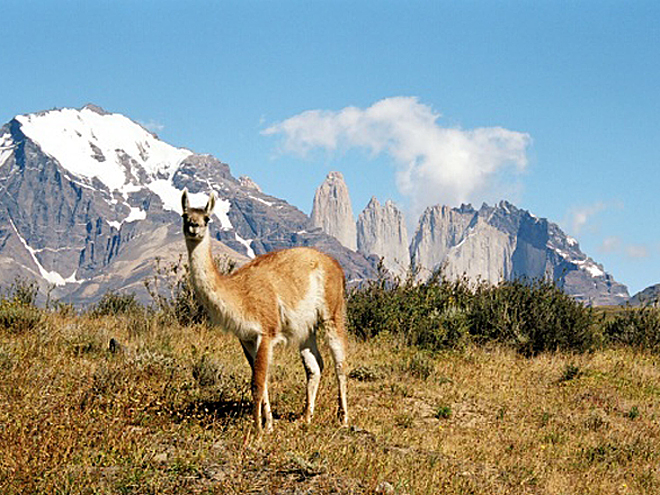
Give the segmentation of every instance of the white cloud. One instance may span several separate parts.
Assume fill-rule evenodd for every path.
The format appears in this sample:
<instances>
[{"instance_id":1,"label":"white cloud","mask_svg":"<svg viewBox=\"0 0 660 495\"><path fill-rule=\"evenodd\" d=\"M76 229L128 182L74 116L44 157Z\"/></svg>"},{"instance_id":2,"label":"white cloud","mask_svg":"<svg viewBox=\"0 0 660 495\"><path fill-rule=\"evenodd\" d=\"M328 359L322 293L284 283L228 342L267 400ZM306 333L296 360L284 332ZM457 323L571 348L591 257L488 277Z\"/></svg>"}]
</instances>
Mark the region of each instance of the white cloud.
<instances>
[{"instance_id":1,"label":"white cloud","mask_svg":"<svg viewBox=\"0 0 660 495\"><path fill-rule=\"evenodd\" d=\"M157 133L163 131L165 127L165 125L160 123L153 120L149 120L148 122L144 122L140 121L138 122L141 126L150 131L153 133Z\"/></svg>"},{"instance_id":2,"label":"white cloud","mask_svg":"<svg viewBox=\"0 0 660 495\"><path fill-rule=\"evenodd\" d=\"M438 122L440 115L429 106L421 103L415 97L394 97L381 100L366 109L347 107L339 111L315 110L307 111L271 126L262 132L266 135L282 135L282 151L305 156L312 150L321 149L332 152L356 148L366 149L374 156L383 153L390 157L395 167L396 183L400 192L410 200L413 213L417 213L424 207L436 203L451 204L488 199L495 200L506 189L515 190L517 185L512 177L522 172L528 164L526 152L532 138L527 134L508 130L501 127L476 128L471 130L443 127ZM504 181L501 176L512 172Z\"/></svg>"},{"instance_id":3,"label":"white cloud","mask_svg":"<svg viewBox=\"0 0 660 495\"><path fill-rule=\"evenodd\" d=\"M635 259L643 259L649 257L649 252L646 246L642 245L631 245L626 246L626 253L628 257Z\"/></svg>"},{"instance_id":4,"label":"white cloud","mask_svg":"<svg viewBox=\"0 0 660 495\"><path fill-rule=\"evenodd\" d=\"M611 236L604 239L599 247L599 251L603 253L615 253L619 251L622 245L621 238L617 236Z\"/></svg>"},{"instance_id":5,"label":"white cloud","mask_svg":"<svg viewBox=\"0 0 660 495\"><path fill-rule=\"evenodd\" d=\"M623 255L629 259L638 260L649 258L654 253L652 248L651 251L645 244L630 244L626 243L618 236L611 236L604 239L598 249L602 254L608 254Z\"/></svg>"},{"instance_id":6,"label":"white cloud","mask_svg":"<svg viewBox=\"0 0 660 495\"><path fill-rule=\"evenodd\" d=\"M580 234L584 229L593 219L596 215L606 209L606 204L602 202L598 202L590 205L582 206L571 209L569 213L570 219L571 232L575 235Z\"/></svg>"}]
</instances>

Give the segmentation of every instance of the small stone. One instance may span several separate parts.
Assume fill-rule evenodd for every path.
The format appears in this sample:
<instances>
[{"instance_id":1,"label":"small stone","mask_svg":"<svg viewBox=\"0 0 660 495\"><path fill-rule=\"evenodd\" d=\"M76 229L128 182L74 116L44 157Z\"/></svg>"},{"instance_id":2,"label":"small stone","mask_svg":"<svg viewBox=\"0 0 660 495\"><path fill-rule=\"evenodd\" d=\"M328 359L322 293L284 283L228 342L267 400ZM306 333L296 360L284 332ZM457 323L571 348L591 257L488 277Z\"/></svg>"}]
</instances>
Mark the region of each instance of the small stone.
<instances>
[{"instance_id":1,"label":"small stone","mask_svg":"<svg viewBox=\"0 0 660 495\"><path fill-rule=\"evenodd\" d=\"M395 492L395 490L393 486L389 482L383 481L377 485L376 490L375 488L375 493L387 495L396 493Z\"/></svg>"},{"instance_id":2,"label":"small stone","mask_svg":"<svg viewBox=\"0 0 660 495\"><path fill-rule=\"evenodd\" d=\"M123 348L121 344L114 338L111 338L109 344L108 349L110 353L119 353L123 352Z\"/></svg>"}]
</instances>

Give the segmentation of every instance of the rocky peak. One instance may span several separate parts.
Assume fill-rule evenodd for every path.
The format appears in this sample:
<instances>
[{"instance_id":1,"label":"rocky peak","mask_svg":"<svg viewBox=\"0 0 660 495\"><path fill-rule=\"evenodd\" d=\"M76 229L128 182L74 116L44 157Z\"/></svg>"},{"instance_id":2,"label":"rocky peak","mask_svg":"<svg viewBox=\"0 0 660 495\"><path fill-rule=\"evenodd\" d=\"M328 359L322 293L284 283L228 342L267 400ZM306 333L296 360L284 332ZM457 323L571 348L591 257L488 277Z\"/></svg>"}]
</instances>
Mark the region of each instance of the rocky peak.
<instances>
[{"instance_id":1,"label":"rocky peak","mask_svg":"<svg viewBox=\"0 0 660 495\"><path fill-rule=\"evenodd\" d=\"M240 176L238 180L240 186L245 188L248 189L253 189L259 192L263 192L259 185L255 182L248 176L244 175L245 176Z\"/></svg>"},{"instance_id":2,"label":"rocky peak","mask_svg":"<svg viewBox=\"0 0 660 495\"><path fill-rule=\"evenodd\" d=\"M634 295L630 300L630 304L634 306L655 306L657 307L660 303L660 284L657 284L650 286Z\"/></svg>"},{"instance_id":3,"label":"rocky peak","mask_svg":"<svg viewBox=\"0 0 660 495\"><path fill-rule=\"evenodd\" d=\"M311 218L313 226L319 227L326 233L334 237L344 246L355 251L357 247L357 241L356 226L351 204L348 188L341 173L335 171L329 173L324 181L316 191L313 203Z\"/></svg>"},{"instance_id":4,"label":"rocky peak","mask_svg":"<svg viewBox=\"0 0 660 495\"><path fill-rule=\"evenodd\" d=\"M390 199L382 207L377 198L373 197L358 217L357 226L357 243L358 251L367 256L374 254L383 259L383 263L388 270L397 275L404 275L410 264L408 245L408 237L403 214Z\"/></svg>"},{"instance_id":5,"label":"rocky peak","mask_svg":"<svg viewBox=\"0 0 660 495\"><path fill-rule=\"evenodd\" d=\"M586 303L598 305L621 304L629 298L626 286L617 282L596 262L580 251L577 241L566 235L556 224L535 216L504 200L494 206L484 204L477 212L470 206L463 205L459 208L436 206L428 208L421 217L410 248L413 265L420 270L420 275L424 276L443 266L444 275L450 278L466 275L471 279L497 283L503 280L548 278L553 280L569 294Z\"/></svg>"},{"instance_id":6,"label":"rocky peak","mask_svg":"<svg viewBox=\"0 0 660 495\"><path fill-rule=\"evenodd\" d=\"M447 206L436 205L426 209L419 220L418 226L410 247L410 254L413 265L418 269L430 271L437 269L446 258L450 249L460 243L466 235L470 226L476 218L477 212L470 207L466 208L454 209Z\"/></svg>"},{"instance_id":7,"label":"rocky peak","mask_svg":"<svg viewBox=\"0 0 660 495\"><path fill-rule=\"evenodd\" d=\"M79 110L86 110L84 109L90 110L100 115L110 115L110 112L107 111L103 108L99 106L92 103L88 103Z\"/></svg>"}]
</instances>

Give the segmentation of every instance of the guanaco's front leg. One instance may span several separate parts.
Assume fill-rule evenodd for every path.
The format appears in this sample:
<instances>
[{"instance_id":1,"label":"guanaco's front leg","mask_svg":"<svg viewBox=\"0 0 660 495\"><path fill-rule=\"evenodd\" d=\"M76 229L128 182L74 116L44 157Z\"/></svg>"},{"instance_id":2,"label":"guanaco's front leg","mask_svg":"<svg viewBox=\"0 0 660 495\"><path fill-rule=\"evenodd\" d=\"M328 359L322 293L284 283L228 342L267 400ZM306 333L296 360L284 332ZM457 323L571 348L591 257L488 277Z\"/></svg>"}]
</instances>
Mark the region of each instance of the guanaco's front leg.
<instances>
[{"instance_id":1,"label":"guanaco's front leg","mask_svg":"<svg viewBox=\"0 0 660 495\"><path fill-rule=\"evenodd\" d=\"M263 424L262 409L264 413L266 422L266 428L268 431L272 429L272 415L268 398L267 384L269 363L271 352L269 339L263 336L257 344L256 357L254 361L252 380L253 416L255 427L258 432L262 432Z\"/></svg>"}]
</instances>

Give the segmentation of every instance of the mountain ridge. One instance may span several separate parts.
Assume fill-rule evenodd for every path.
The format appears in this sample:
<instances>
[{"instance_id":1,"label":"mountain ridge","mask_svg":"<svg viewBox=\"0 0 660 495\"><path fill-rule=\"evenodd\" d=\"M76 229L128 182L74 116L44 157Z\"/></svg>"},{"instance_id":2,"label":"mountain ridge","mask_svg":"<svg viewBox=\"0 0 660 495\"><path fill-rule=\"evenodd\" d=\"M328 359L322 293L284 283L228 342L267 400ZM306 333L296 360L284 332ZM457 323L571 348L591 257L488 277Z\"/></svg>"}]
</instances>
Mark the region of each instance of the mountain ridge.
<instances>
[{"instance_id":1,"label":"mountain ridge","mask_svg":"<svg viewBox=\"0 0 660 495\"><path fill-rule=\"evenodd\" d=\"M405 222L402 214L389 199L383 207L374 196L360 214L357 223L357 247L364 256L382 259L384 265L391 273L400 277L405 276L409 266L421 281L440 268L449 279L465 276L471 279L496 284L504 280L525 279L550 279L579 301L592 305L616 305L626 303L630 297L626 286L618 282L598 263L581 251L577 241L564 233L558 225L503 200L492 206L485 203L478 209L466 203L458 207L439 205L427 207L418 220L415 233L406 246ZM333 176L333 182L338 189L348 191L345 185L337 185L338 181L344 182L342 176ZM339 195L339 201L350 202L349 194ZM336 228L330 222L324 228L330 233ZM326 187L328 178L317 191L317 195ZM338 208L346 210L340 203Z\"/></svg>"},{"instance_id":2,"label":"mountain ridge","mask_svg":"<svg viewBox=\"0 0 660 495\"><path fill-rule=\"evenodd\" d=\"M354 220L347 187L340 172L328 173L328 186L313 209L320 218L313 219L284 200L267 194L248 177L234 178L228 165L214 156L171 146L137 122L89 103L80 109L66 108L16 116L0 128L0 285L8 285L18 276L34 277L43 289L55 285L54 295L81 305L97 300L105 291L135 288L140 277L150 276L157 257L174 260L185 254L180 231L180 194L187 187L192 202L202 204L212 190L218 197L212 229L218 252L240 263L265 252L299 245L314 246L336 257L345 269L349 283L357 284L375 277L377 260L382 257L388 270L397 275L404 275L409 265L421 272L431 272L442 266L448 276L467 275L493 283L517 277L550 277L569 293L588 304L620 304L630 299L626 287L613 279L602 266L582 252L577 241L564 234L559 226L505 201L475 209L471 205L430 207L420 216L414 236L408 238L402 213L390 199L381 205L375 197ZM333 222L341 225L333 232Z\"/></svg>"},{"instance_id":3,"label":"mountain ridge","mask_svg":"<svg viewBox=\"0 0 660 495\"><path fill-rule=\"evenodd\" d=\"M188 188L192 203L203 203L212 190L218 197L212 228L212 237L228 247L221 252L241 262L270 250L302 245L318 247L336 257L345 269L349 281L356 283L375 274L374 268L366 258L345 248L332 237L313 227L308 216L285 201L262 192L252 181L234 179L228 165L214 157L171 146L128 118L86 105L80 109L59 109L16 117L0 129L0 264L0 285L9 285L18 275L37 280L43 290L54 285L53 296L83 305L98 300L106 290L123 290L125 285L135 286L136 275L147 276L154 271L145 265L154 264L159 246L164 252L177 251L175 258L185 251L180 229L180 199L183 188ZM124 285L121 277L112 276L113 271L123 274ZM140 291L139 298L147 298L146 291Z\"/></svg>"}]
</instances>

